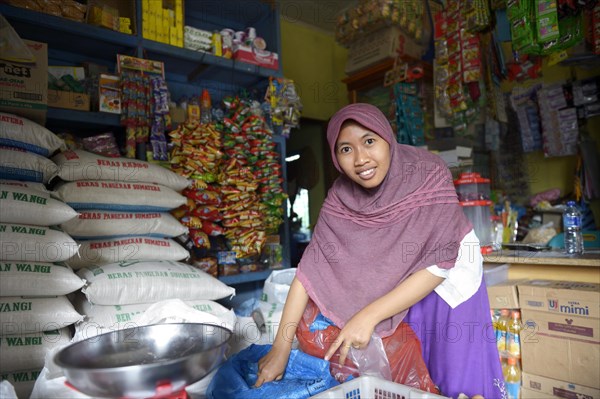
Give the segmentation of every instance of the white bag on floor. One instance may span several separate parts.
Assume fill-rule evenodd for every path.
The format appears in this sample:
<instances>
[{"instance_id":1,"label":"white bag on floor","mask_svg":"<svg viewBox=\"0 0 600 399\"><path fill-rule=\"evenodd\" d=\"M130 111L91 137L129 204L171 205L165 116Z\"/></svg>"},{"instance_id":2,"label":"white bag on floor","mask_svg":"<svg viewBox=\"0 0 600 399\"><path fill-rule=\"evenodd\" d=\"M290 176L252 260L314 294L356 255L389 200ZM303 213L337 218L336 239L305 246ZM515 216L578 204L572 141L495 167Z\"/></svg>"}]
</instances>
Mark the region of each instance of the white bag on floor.
<instances>
[{"instance_id":1,"label":"white bag on floor","mask_svg":"<svg viewBox=\"0 0 600 399\"><path fill-rule=\"evenodd\" d=\"M65 181L98 180L111 181L153 183L168 187L176 191L180 191L189 186L189 180L164 167L141 160L118 157L106 157L83 150L68 150L55 155L52 159L59 167L58 176Z\"/></svg>"},{"instance_id":2,"label":"white bag on floor","mask_svg":"<svg viewBox=\"0 0 600 399\"><path fill-rule=\"evenodd\" d=\"M254 314L258 326L265 329L265 338L269 343L273 343L277 333L279 326L288 292L296 273L296 268L288 269L273 271L265 281L261 298L258 309Z\"/></svg>"},{"instance_id":3,"label":"white bag on floor","mask_svg":"<svg viewBox=\"0 0 600 399\"><path fill-rule=\"evenodd\" d=\"M54 363L53 359L56 354L67 345L55 348L48 352L45 359L45 365L36 380L29 399L94 399L91 397L81 393L66 385L66 379L61 368ZM75 342L74 338L71 342Z\"/></svg>"},{"instance_id":4,"label":"white bag on floor","mask_svg":"<svg viewBox=\"0 0 600 399\"><path fill-rule=\"evenodd\" d=\"M145 237L136 236L113 239L79 241L78 244L79 249L76 255L65 262L75 270L87 267L112 263L136 260L168 260L177 261L185 259L189 257L189 252L183 247L172 239Z\"/></svg>"},{"instance_id":5,"label":"white bag on floor","mask_svg":"<svg viewBox=\"0 0 600 399\"><path fill-rule=\"evenodd\" d=\"M0 220L5 223L11 223L44 226L51 226L60 224L69 221L77 216L77 212L63 202L52 198L48 192L43 193L33 188L20 187L11 185L0 184Z\"/></svg>"},{"instance_id":6,"label":"white bag on floor","mask_svg":"<svg viewBox=\"0 0 600 399\"><path fill-rule=\"evenodd\" d=\"M12 385L16 394L19 399L25 398L29 398L32 391L37 378L40 375L41 369L36 369L32 370L24 370L7 373L2 375L3 379ZM3 395L1 399L4 399ZM71 399L70 395L68 398Z\"/></svg>"},{"instance_id":7,"label":"white bag on floor","mask_svg":"<svg viewBox=\"0 0 600 399\"><path fill-rule=\"evenodd\" d=\"M0 383L0 398L7 399L18 399L14 388L10 382L6 380L2 380Z\"/></svg>"},{"instance_id":8,"label":"white bag on floor","mask_svg":"<svg viewBox=\"0 0 600 399\"><path fill-rule=\"evenodd\" d=\"M146 303L152 303L169 299L194 300L203 299L216 300L235 295L235 289L197 268L180 262L170 261L134 261L130 262L116 263L95 267L82 269L77 272L79 276L87 281L89 285L83 288L82 291L91 303L103 305L120 305Z\"/></svg>"}]
</instances>

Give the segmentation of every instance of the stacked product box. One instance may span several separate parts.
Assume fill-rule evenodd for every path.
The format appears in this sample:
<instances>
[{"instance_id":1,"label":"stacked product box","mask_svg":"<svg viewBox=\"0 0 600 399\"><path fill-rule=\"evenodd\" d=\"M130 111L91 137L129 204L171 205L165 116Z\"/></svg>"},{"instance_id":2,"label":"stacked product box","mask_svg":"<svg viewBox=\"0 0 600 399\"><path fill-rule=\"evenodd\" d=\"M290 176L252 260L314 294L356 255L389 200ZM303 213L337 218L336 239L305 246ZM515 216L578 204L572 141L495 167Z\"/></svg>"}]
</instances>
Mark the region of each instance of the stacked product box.
<instances>
[{"instance_id":1,"label":"stacked product box","mask_svg":"<svg viewBox=\"0 0 600 399\"><path fill-rule=\"evenodd\" d=\"M580 397L581 393L589 397L600 397L600 294L600 284L579 282L535 280L518 285L519 297L523 320L522 356L524 397L539 397L541 393L566 397ZM564 396L568 392L572 396Z\"/></svg>"},{"instance_id":2,"label":"stacked product box","mask_svg":"<svg viewBox=\"0 0 600 399\"><path fill-rule=\"evenodd\" d=\"M184 38L183 29L184 25L183 0L142 0L142 33L144 38L179 47L183 47L184 43Z\"/></svg>"}]
</instances>

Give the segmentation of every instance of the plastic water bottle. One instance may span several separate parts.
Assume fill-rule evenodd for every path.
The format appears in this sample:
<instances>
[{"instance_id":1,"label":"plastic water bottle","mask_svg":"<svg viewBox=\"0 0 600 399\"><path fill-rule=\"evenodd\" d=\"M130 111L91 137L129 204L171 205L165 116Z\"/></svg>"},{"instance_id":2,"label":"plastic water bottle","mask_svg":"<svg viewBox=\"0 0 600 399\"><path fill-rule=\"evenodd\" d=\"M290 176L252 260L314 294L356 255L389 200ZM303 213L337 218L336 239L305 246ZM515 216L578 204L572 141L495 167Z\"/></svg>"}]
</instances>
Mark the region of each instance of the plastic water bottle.
<instances>
[{"instance_id":1,"label":"plastic water bottle","mask_svg":"<svg viewBox=\"0 0 600 399\"><path fill-rule=\"evenodd\" d=\"M582 216L574 201L568 201L567 206L563 214L564 244L565 252L569 254L581 254L584 252L583 247L583 238L581 229L582 221Z\"/></svg>"}]
</instances>

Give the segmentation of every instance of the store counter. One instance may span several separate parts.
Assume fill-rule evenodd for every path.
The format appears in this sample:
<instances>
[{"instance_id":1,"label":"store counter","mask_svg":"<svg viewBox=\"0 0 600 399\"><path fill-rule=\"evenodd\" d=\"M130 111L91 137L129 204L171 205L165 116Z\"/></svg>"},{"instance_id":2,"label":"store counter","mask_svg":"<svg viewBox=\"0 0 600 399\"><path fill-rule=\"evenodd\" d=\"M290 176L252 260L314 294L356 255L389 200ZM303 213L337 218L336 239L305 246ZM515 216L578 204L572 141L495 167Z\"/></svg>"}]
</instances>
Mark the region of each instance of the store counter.
<instances>
[{"instance_id":1,"label":"store counter","mask_svg":"<svg viewBox=\"0 0 600 399\"><path fill-rule=\"evenodd\" d=\"M499 250L483 256L485 266L492 266L495 264L508 264L508 279L512 280L519 279L540 279L553 280L576 281L600 283L600 250L588 250L582 255L578 256L568 255L562 252L553 251Z\"/></svg>"}]
</instances>

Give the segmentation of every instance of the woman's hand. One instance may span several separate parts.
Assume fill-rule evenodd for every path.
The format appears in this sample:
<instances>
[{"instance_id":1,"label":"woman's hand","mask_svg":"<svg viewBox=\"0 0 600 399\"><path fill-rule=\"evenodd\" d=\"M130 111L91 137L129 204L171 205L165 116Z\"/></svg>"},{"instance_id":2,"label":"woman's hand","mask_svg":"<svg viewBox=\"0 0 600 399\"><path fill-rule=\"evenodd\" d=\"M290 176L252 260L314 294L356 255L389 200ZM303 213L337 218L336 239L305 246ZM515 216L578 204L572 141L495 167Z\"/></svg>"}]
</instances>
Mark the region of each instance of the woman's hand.
<instances>
[{"instance_id":1,"label":"woman's hand","mask_svg":"<svg viewBox=\"0 0 600 399\"><path fill-rule=\"evenodd\" d=\"M345 325L341 330L337 338L331 345L325 355L324 359L329 360L339 348L340 350L340 365L344 364L351 347L358 349L363 349L367 347L369 343L375 327L377 323L372 317L363 310L355 314Z\"/></svg>"},{"instance_id":2,"label":"woman's hand","mask_svg":"<svg viewBox=\"0 0 600 399\"><path fill-rule=\"evenodd\" d=\"M290 351L285 348L279 348L274 345L267 354L258 361L258 373L257 380L254 386L256 389L264 383L270 382L275 380L279 380L283 377L290 353Z\"/></svg>"}]
</instances>

